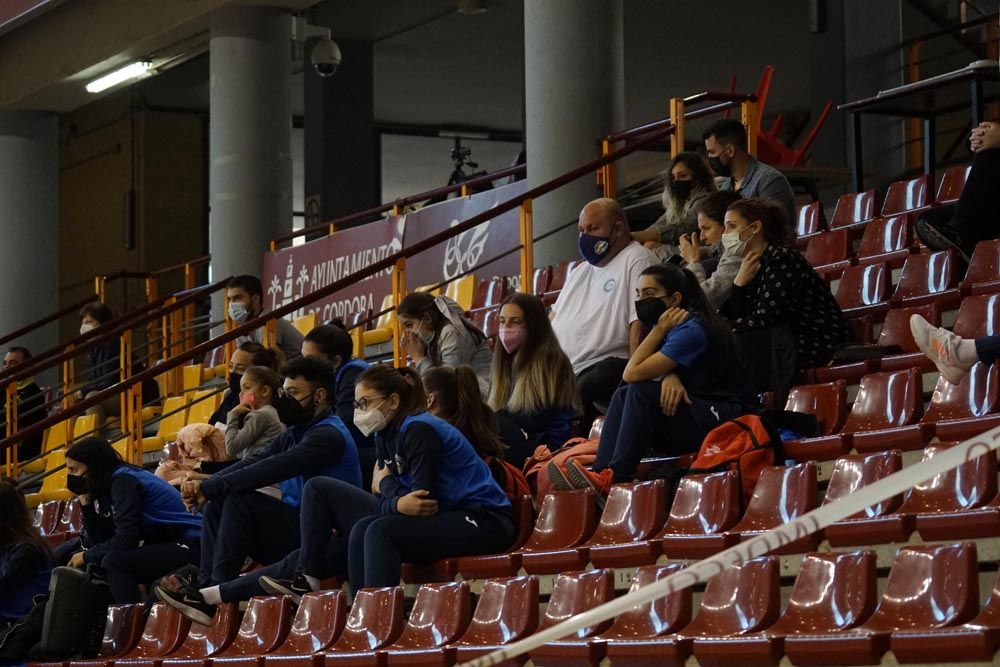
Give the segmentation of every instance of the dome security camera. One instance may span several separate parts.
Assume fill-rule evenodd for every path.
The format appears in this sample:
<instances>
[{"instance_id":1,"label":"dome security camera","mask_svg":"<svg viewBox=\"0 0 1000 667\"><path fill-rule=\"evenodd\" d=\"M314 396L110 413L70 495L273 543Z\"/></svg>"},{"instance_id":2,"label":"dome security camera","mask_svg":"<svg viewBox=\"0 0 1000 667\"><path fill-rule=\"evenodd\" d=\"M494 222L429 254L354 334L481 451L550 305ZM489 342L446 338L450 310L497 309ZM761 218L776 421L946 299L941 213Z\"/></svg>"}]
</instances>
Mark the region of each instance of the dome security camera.
<instances>
[{"instance_id":1,"label":"dome security camera","mask_svg":"<svg viewBox=\"0 0 1000 667\"><path fill-rule=\"evenodd\" d=\"M337 70L342 61L342 56L341 51L336 42L328 38L320 38L311 50L311 60L312 64L319 76L326 78L332 76Z\"/></svg>"}]
</instances>

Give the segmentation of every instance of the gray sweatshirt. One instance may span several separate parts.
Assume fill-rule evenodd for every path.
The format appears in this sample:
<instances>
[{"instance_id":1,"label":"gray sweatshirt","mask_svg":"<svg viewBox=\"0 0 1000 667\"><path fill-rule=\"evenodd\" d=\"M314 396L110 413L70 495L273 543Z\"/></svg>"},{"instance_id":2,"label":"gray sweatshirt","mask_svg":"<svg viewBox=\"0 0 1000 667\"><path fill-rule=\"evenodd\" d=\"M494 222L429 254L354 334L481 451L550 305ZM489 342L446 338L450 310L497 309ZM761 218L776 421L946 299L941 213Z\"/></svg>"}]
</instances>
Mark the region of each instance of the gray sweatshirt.
<instances>
[{"instance_id":1,"label":"gray sweatshirt","mask_svg":"<svg viewBox=\"0 0 1000 667\"><path fill-rule=\"evenodd\" d=\"M742 262L742 258L730 252L724 250L714 273L706 279L706 272L701 263L688 264L685 268L691 271L698 279L711 305L717 309L726 301L732 289L734 280L739 271Z\"/></svg>"},{"instance_id":2,"label":"gray sweatshirt","mask_svg":"<svg viewBox=\"0 0 1000 667\"><path fill-rule=\"evenodd\" d=\"M268 405L244 414L232 411L228 413L225 434L225 444L227 453L230 457L243 459L265 448L274 438L285 430L285 426L280 420L276 409L272 406Z\"/></svg>"}]
</instances>

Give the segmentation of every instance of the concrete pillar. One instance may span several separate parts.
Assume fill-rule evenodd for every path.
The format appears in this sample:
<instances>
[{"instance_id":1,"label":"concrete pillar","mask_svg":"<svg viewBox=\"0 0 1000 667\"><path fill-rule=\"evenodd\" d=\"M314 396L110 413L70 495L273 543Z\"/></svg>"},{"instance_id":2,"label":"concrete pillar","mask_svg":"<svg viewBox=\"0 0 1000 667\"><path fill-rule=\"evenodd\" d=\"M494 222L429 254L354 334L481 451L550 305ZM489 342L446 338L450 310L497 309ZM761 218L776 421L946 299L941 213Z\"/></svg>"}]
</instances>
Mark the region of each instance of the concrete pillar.
<instances>
[{"instance_id":1,"label":"concrete pillar","mask_svg":"<svg viewBox=\"0 0 1000 667\"><path fill-rule=\"evenodd\" d=\"M38 112L2 112L0 116L0 235L3 239L0 247L0 333L6 334L54 312L59 309L58 288L59 247L58 236L58 196L59 188L58 165L58 118L53 114ZM12 344L23 345L36 352L51 348L57 343L57 325L53 324L29 334Z\"/></svg>"},{"instance_id":2,"label":"concrete pillar","mask_svg":"<svg viewBox=\"0 0 1000 667\"><path fill-rule=\"evenodd\" d=\"M258 7L236 7L215 12L211 19L210 58L210 86L209 177L210 211L209 242L213 280L236 274L260 274L262 256L274 235L291 229L292 214L291 111L291 72L290 19L288 13L277 9Z\"/></svg>"},{"instance_id":3,"label":"concrete pillar","mask_svg":"<svg viewBox=\"0 0 1000 667\"><path fill-rule=\"evenodd\" d=\"M624 99L623 90L624 68L621 0L524 0L525 57L525 129L529 187L543 183L597 157L597 140L614 129L622 129ZM534 202L534 228L537 235L576 219L585 202L599 195L594 175L588 175ZM571 227L535 246L535 263L539 266L577 256L576 229Z\"/></svg>"},{"instance_id":4,"label":"concrete pillar","mask_svg":"<svg viewBox=\"0 0 1000 667\"><path fill-rule=\"evenodd\" d=\"M305 200L317 199L319 203L320 221L325 221L379 205L380 201L380 175L379 143L376 136L374 117L373 47L371 42L338 42L344 61L332 77L320 77L310 63L304 64L305 128Z\"/></svg>"}]
</instances>

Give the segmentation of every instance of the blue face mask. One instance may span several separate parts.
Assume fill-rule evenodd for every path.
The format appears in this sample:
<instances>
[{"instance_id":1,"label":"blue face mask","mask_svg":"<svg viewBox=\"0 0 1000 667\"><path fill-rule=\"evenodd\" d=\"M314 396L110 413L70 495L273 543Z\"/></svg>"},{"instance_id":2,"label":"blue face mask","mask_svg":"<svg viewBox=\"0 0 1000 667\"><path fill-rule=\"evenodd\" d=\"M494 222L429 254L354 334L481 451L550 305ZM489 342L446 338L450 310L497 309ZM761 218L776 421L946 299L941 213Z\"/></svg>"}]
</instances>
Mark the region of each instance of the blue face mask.
<instances>
[{"instance_id":1,"label":"blue face mask","mask_svg":"<svg viewBox=\"0 0 1000 667\"><path fill-rule=\"evenodd\" d=\"M580 234L578 243L580 255L584 260L593 265L598 265L610 251L611 246L609 237L604 237L585 234Z\"/></svg>"}]
</instances>

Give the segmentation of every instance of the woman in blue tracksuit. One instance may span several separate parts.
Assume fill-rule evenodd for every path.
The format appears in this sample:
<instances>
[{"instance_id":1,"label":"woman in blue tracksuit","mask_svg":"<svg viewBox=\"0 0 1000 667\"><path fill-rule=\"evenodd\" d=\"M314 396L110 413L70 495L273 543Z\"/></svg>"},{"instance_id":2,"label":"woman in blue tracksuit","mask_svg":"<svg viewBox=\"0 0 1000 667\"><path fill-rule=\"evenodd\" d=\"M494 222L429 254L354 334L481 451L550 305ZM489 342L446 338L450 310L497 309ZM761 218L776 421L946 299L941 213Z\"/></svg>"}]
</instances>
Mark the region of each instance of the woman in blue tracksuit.
<instances>
[{"instance_id":1,"label":"woman in blue tracksuit","mask_svg":"<svg viewBox=\"0 0 1000 667\"><path fill-rule=\"evenodd\" d=\"M185 565L198 563L201 518L186 511L178 490L149 472L125 463L107 441L96 436L77 441L66 450L67 489L79 497L82 507L86 549L71 556L70 566L81 568L91 565L99 566L105 571L115 603L136 603L142 601L138 584L147 584Z\"/></svg>"},{"instance_id":2,"label":"woman in blue tracksuit","mask_svg":"<svg viewBox=\"0 0 1000 667\"><path fill-rule=\"evenodd\" d=\"M23 496L9 482L0 482L0 631L8 624L18 621L32 609L34 596L47 593L53 562L49 548L32 523L32 518L26 506Z\"/></svg>"}]
</instances>

